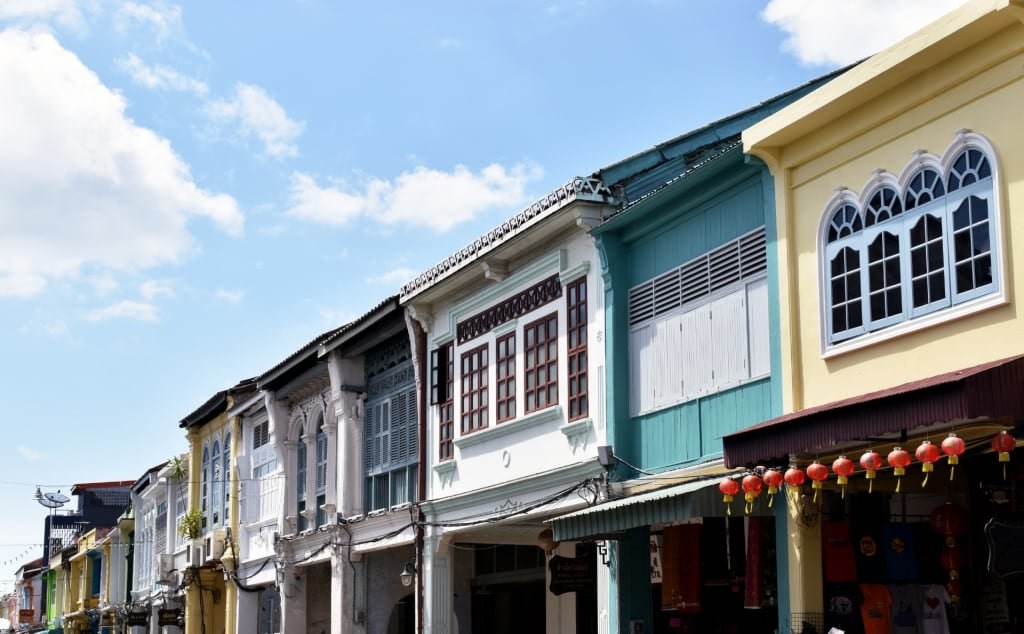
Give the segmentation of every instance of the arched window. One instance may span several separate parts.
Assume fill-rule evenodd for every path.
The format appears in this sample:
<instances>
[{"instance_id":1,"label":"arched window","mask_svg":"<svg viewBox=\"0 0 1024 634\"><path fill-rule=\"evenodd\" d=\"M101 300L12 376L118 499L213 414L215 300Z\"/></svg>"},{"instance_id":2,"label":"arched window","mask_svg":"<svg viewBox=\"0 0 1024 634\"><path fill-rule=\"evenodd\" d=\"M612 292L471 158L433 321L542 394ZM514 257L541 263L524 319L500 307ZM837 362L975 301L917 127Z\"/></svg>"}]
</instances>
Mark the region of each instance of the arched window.
<instances>
[{"instance_id":1,"label":"arched window","mask_svg":"<svg viewBox=\"0 0 1024 634\"><path fill-rule=\"evenodd\" d=\"M223 476L221 458L220 443L219 439L215 439L213 444L212 459L212 485L211 502L212 524L214 528L220 527L222 518L223 498Z\"/></svg>"},{"instance_id":2,"label":"arched window","mask_svg":"<svg viewBox=\"0 0 1024 634\"><path fill-rule=\"evenodd\" d=\"M941 159L920 153L899 183L882 172L865 190L861 198L843 190L826 209L821 235L821 272L824 297L822 310L826 347L998 293L997 240L991 238L996 224L994 172L987 141L975 135L964 132Z\"/></svg>"},{"instance_id":3,"label":"arched window","mask_svg":"<svg viewBox=\"0 0 1024 634\"><path fill-rule=\"evenodd\" d=\"M229 520L230 498L231 439L232 437L230 431L225 433L222 458L222 482L221 486L222 494L222 522L227 527Z\"/></svg>"},{"instance_id":4,"label":"arched window","mask_svg":"<svg viewBox=\"0 0 1024 634\"><path fill-rule=\"evenodd\" d=\"M326 503L328 447L327 436L323 428L323 415L321 414L317 421L315 443L316 451L315 478L316 508L316 526L324 526L327 522L327 518L322 506Z\"/></svg>"},{"instance_id":5,"label":"arched window","mask_svg":"<svg viewBox=\"0 0 1024 634\"><path fill-rule=\"evenodd\" d=\"M201 465L200 490L200 508L202 516L202 528L205 529L208 523L209 500L210 490L210 455L208 446L203 446Z\"/></svg>"},{"instance_id":6,"label":"arched window","mask_svg":"<svg viewBox=\"0 0 1024 634\"><path fill-rule=\"evenodd\" d=\"M296 504L297 527L300 532L304 530L308 527L308 522L303 513L304 513L307 507L306 501L307 495L307 447L304 439L301 435L297 442L296 461Z\"/></svg>"}]
</instances>

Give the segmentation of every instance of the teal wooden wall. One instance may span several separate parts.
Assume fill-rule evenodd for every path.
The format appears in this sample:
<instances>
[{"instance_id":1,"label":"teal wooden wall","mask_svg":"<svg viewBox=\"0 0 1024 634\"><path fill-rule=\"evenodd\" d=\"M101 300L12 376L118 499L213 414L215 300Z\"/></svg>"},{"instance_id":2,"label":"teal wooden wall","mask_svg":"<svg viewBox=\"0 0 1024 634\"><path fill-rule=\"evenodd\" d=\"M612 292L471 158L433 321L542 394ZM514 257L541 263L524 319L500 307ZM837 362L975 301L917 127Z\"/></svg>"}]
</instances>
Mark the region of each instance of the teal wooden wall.
<instances>
[{"instance_id":1,"label":"teal wooden wall","mask_svg":"<svg viewBox=\"0 0 1024 634\"><path fill-rule=\"evenodd\" d=\"M639 237L629 244L630 271L629 286L634 286L705 253L709 250L765 224L762 185L758 174L753 174L737 186L729 189L715 199L679 215L673 213L671 218L662 218L661 223L652 222L645 236Z\"/></svg>"},{"instance_id":2,"label":"teal wooden wall","mask_svg":"<svg viewBox=\"0 0 1024 634\"><path fill-rule=\"evenodd\" d=\"M629 288L682 264L763 225L767 226L770 317L771 332L778 332L777 269L775 247L774 199L768 170L760 163L740 160L722 164L722 173L696 187L675 186L620 227L600 236L598 242L606 285L607 353L609 392L608 396L610 440L616 453L641 469L664 470L722 456L722 436L776 416L781 411L780 352L775 335L770 348L772 376L635 418L628 417L628 329L626 312Z\"/></svg>"},{"instance_id":3,"label":"teal wooden wall","mask_svg":"<svg viewBox=\"0 0 1024 634\"><path fill-rule=\"evenodd\" d=\"M631 443L641 468L658 468L676 466L722 456L722 436L765 420L767 412L771 411L773 398L771 380L767 378L632 419L630 423L633 434Z\"/></svg>"}]
</instances>

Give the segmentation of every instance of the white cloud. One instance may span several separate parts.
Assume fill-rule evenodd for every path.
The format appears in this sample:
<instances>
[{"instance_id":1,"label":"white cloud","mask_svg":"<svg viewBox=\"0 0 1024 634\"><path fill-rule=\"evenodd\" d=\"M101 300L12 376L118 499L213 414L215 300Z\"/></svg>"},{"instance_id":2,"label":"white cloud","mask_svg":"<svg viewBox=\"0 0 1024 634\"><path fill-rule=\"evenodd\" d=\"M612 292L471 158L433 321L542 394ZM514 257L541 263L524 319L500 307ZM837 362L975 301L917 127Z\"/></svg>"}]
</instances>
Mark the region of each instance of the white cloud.
<instances>
[{"instance_id":1,"label":"white cloud","mask_svg":"<svg viewBox=\"0 0 1024 634\"><path fill-rule=\"evenodd\" d=\"M252 84L238 83L235 87L235 94L231 99L213 101L208 104L207 111L210 117L216 121L236 124L240 135L244 137L256 137L263 143L265 154L278 159L296 156L298 152L295 141L303 132L305 123L289 118L283 107L261 88Z\"/></svg>"},{"instance_id":2,"label":"white cloud","mask_svg":"<svg viewBox=\"0 0 1024 634\"><path fill-rule=\"evenodd\" d=\"M3 0L0 4L0 20L23 21L53 21L62 26L68 27L79 30L84 28L85 22L79 0Z\"/></svg>"},{"instance_id":3,"label":"white cloud","mask_svg":"<svg viewBox=\"0 0 1024 634\"><path fill-rule=\"evenodd\" d=\"M131 319L141 321L155 322L159 320L156 306L152 304L129 300L124 300L105 307L89 311L85 316L86 320L95 322L113 319Z\"/></svg>"},{"instance_id":4,"label":"white cloud","mask_svg":"<svg viewBox=\"0 0 1024 634\"><path fill-rule=\"evenodd\" d=\"M228 303L235 304L239 303L244 298L245 294L245 290L234 290L218 289L215 295L217 299Z\"/></svg>"},{"instance_id":5,"label":"white cloud","mask_svg":"<svg viewBox=\"0 0 1024 634\"><path fill-rule=\"evenodd\" d=\"M138 26L144 26L152 29L158 42L162 41L175 32L182 31L181 7L176 5L145 5L133 2L125 2L119 7L114 16L115 26L119 31L125 31Z\"/></svg>"},{"instance_id":6,"label":"white cloud","mask_svg":"<svg viewBox=\"0 0 1024 634\"><path fill-rule=\"evenodd\" d=\"M783 30L788 36L782 47L804 63L811 65L845 65L874 54L893 44L958 6L966 0L770 0L761 15L763 20Z\"/></svg>"},{"instance_id":7,"label":"white cloud","mask_svg":"<svg viewBox=\"0 0 1024 634\"><path fill-rule=\"evenodd\" d=\"M97 295L102 296L109 294L119 287L119 283L112 274L106 273L107 274L96 275L89 279L89 283L93 288Z\"/></svg>"},{"instance_id":8,"label":"white cloud","mask_svg":"<svg viewBox=\"0 0 1024 634\"><path fill-rule=\"evenodd\" d=\"M231 234L241 234L244 219L233 197L201 190L192 179L188 165L174 152L168 141L127 118L124 97L104 86L96 75L51 35L10 29L0 33L0 183L0 295L28 296L43 292L50 280L76 278L80 273L99 270L113 274L174 262L195 245L187 225L193 216L208 217Z\"/></svg>"},{"instance_id":9,"label":"white cloud","mask_svg":"<svg viewBox=\"0 0 1024 634\"><path fill-rule=\"evenodd\" d=\"M374 284L390 284L399 286L415 278L421 271L411 268L401 267L386 272L378 276L371 277L367 281Z\"/></svg>"},{"instance_id":10,"label":"white cloud","mask_svg":"<svg viewBox=\"0 0 1024 634\"><path fill-rule=\"evenodd\" d=\"M473 219L483 212L495 208L507 211L526 202L525 186L542 175L542 170L535 165L521 164L508 168L493 163L476 173L461 165L449 172L420 167L400 175L392 182L375 178L368 181L358 190L351 190L339 184L322 187L310 175L293 172L290 206L287 213L298 218L331 225L343 225L357 218L367 218L390 225L399 224L428 227L436 232L444 232L459 224Z\"/></svg>"},{"instance_id":11,"label":"white cloud","mask_svg":"<svg viewBox=\"0 0 1024 634\"><path fill-rule=\"evenodd\" d=\"M126 73L138 84L151 89L180 91L187 92L200 96L206 95L208 91L207 85L203 82L161 65L148 65L132 52L126 57L117 60L117 67Z\"/></svg>"},{"instance_id":12,"label":"white cloud","mask_svg":"<svg viewBox=\"0 0 1024 634\"><path fill-rule=\"evenodd\" d=\"M17 451L21 456L31 461L40 461L45 459L46 455L36 450L23 446L18 446Z\"/></svg>"},{"instance_id":13,"label":"white cloud","mask_svg":"<svg viewBox=\"0 0 1024 634\"><path fill-rule=\"evenodd\" d=\"M149 301L159 297L174 297L175 294L172 282L169 280L147 280L140 285L139 289L139 293L142 298Z\"/></svg>"}]
</instances>

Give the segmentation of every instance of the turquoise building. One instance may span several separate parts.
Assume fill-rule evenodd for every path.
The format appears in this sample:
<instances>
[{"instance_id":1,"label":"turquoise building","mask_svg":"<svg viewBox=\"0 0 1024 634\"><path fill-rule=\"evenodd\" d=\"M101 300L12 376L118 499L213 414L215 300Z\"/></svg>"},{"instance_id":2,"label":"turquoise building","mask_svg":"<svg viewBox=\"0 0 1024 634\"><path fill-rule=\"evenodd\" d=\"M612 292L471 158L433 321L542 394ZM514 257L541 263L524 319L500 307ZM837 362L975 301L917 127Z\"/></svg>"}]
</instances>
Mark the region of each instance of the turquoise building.
<instances>
[{"instance_id":1,"label":"turquoise building","mask_svg":"<svg viewBox=\"0 0 1024 634\"><path fill-rule=\"evenodd\" d=\"M552 520L555 540L604 542L611 572L614 613L609 615L611 632L703 632L733 624L741 631L772 631L787 599L777 591L775 555L773 512L762 496L746 510L741 502L725 506L716 484L729 472L723 465L722 437L781 413L779 322L773 178L763 163L742 154L741 131L828 81L836 72L599 170L596 175L613 190L621 206L592 231L600 253L604 284L608 440L606 502Z\"/></svg>"}]
</instances>

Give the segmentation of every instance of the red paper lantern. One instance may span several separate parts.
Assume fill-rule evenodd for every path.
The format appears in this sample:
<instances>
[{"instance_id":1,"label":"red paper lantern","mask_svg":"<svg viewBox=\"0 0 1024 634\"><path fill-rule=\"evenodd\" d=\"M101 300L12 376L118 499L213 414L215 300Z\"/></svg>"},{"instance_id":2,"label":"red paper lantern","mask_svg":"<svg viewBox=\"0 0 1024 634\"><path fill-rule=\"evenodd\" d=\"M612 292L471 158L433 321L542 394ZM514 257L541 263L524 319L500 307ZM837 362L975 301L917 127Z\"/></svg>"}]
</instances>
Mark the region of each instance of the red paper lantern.
<instances>
[{"instance_id":1,"label":"red paper lantern","mask_svg":"<svg viewBox=\"0 0 1024 634\"><path fill-rule=\"evenodd\" d=\"M763 482L767 486L768 500L768 507L771 508L773 504L774 498L784 480L783 474L775 469L767 469L762 477Z\"/></svg>"},{"instance_id":2,"label":"red paper lantern","mask_svg":"<svg viewBox=\"0 0 1024 634\"><path fill-rule=\"evenodd\" d=\"M828 478L828 471L827 467L818 461L816 459L812 464L807 467L807 476L812 479L812 487L814 490L814 494L813 501L817 502L818 496L818 492L823 486L822 482Z\"/></svg>"},{"instance_id":3,"label":"red paper lantern","mask_svg":"<svg viewBox=\"0 0 1024 634\"><path fill-rule=\"evenodd\" d=\"M955 537L966 533L968 526L968 515L966 510L961 507L950 502L946 502L933 510L930 516L929 522L933 530L940 535L951 536Z\"/></svg>"},{"instance_id":4,"label":"red paper lantern","mask_svg":"<svg viewBox=\"0 0 1024 634\"><path fill-rule=\"evenodd\" d=\"M959 464L959 456L964 453L966 447L964 441L954 433L950 432L946 439L942 441L941 446L942 450L948 457L947 462L950 466L950 480L953 480L955 465Z\"/></svg>"},{"instance_id":5,"label":"red paper lantern","mask_svg":"<svg viewBox=\"0 0 1024 634\"><path fill-rule=\"evenodd\" d=\"M784 481L788 486L799 487L805 483L805 475L803 471L796 467L791 467L784 473Z\"/></svg>"},{"instance_id":6,"label":"red paper lantern","mask_svg":"<svg viewBox=\"0 0 1024 634\"><path fill-rule=\"evenodd\" d=\"M894 467L894 474L897 478L897 485L895 490L898 494L900 491L901 479L905 472L906 467L910 464L911 458L909 453L899 447L895 447L887 456L887 460L890 466Z\"/></svg>"},{"instance_id":7,"label":"red paper lantern","mask_svg":"<svg viewBox=\"0 0 1024 634\"><path fill-rule=\"evenodd\" d=\"M922 472L925 476L922 482L922 488L926 485L930 474L934 468L934 463L939 459L940 453L939 448L928 440L924 440L918 448L915 453L917 460L922 463Z\"/></svg>"},{"instance_id":8,"label":"red paper lantern","mask_svg":"<svg viewBox=\"0 0 1024 634\"><path fill-rule=\"evenodd\" d=\"M761 492L763 483L761 478L753 474L749 474L742 479L742 486L746 503L745 508L745 513L748 514L752 511L754 502Z\"/></svg>"},{"instance_id":9,"label":"red paper lantern","mask_svg":"<svg viewBox=\"0 0 1024 634\"><path fill-rule=\"evenodd\" d=\"M861 465L865 470L865 476L869 483L869 493L873 491L873 480L876 478L877 472L882 466L882 460L880 455L872 449L862 454L859 461Z\"/></svg>"},{"instance_id":10,"label":"red paper lantern","mask_svg":"<svg viewBox=\"0 0 1024 634\"><path fill-rule=\"evenodd\" d=\"M727 514L731 515L731 503L738 492L740 488L739 484L733 478L723 478L719 484L719 489L723 496L723 501L727 507Z\"/></svg>"},{"instance_id":11,"label":"red paper lantern","mask_svg":"<svg viewBox=\"0 0 1024 634\"><path fill-rule=\"evenodd\" d=\"M1006 478L1006 465L1010 460L1010 452L1016 447L1016 439L1005 430L998 433L992 438L991 443L993 451L998 452L998 461L1003 464L1004 481Z\"/></svg>"},{"instance_id":12,"label":"red paper lantern","mask_svg":"<svg viewBox=\"0 0 1024 634\"><path fill-rule=\"evenodd\" d=\"M841 487L842 495L845 499L845 490L850 475L854 472L855 468L854 462L844 455L842 455L834 461L832 467L833 471L837 474L837 484Z\"/></svg>"},{"instance_id":13,"label":"red paper lantern","mask_svg":"<svg viewBox=\"0 0 1024 634\"><path fill-rule=\"evenodd\" d=\"M940 563L945 570L949 571L952 579L958 578L959 576L957 571L962 567L963 563L961 551L956 546L954 542L952 546L948 546L942 549L940 556Z\"/></svg>"},{"instance_id":14,"label":"red paper lantern","mask_svg":"<svg viewBox=\"0 0 1024 634\"><path fill-rule=\"evenodd\" d=\"M952 602L956 603L960 601L962 593L962 585L959 579L951 579L945 586L946 590L950 597Z\"/></svg>"}]
</instances>

